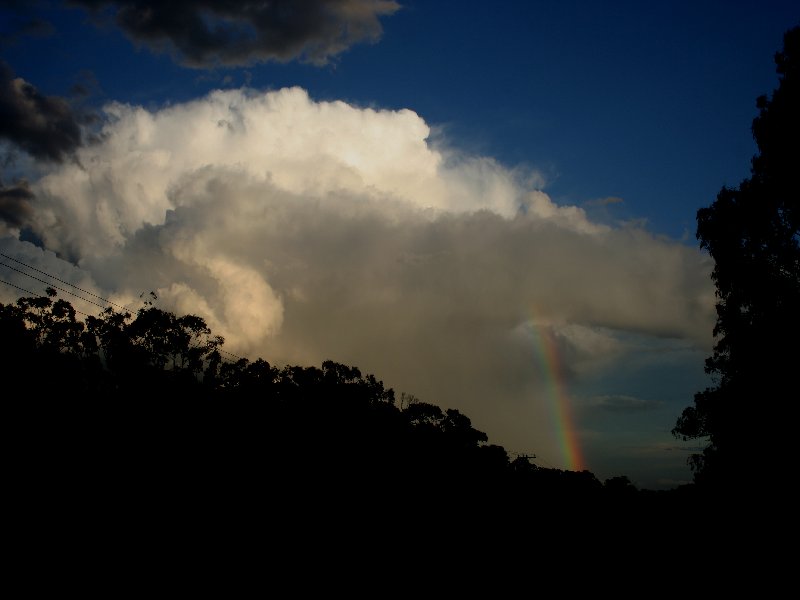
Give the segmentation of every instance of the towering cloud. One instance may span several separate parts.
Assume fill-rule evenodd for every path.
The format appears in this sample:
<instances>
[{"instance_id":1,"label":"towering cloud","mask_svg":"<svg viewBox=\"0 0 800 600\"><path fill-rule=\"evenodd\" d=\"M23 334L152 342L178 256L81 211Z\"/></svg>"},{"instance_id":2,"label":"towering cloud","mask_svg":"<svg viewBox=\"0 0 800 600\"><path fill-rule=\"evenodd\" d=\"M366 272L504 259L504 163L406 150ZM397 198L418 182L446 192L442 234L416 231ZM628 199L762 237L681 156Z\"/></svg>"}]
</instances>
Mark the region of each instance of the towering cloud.
<instances>
[{"instance_id":1,"label":"towering cloud","mask_svg":"<svg viewBox=\"0 0 800 600\"><path fill-rule=\"evenodd\" d=\"M178 61L189 67L238 66L269 60L286 61L298 59L317 64L324 64L356 43L377 40L383 32L378 17L394 13L400 6L392 0L273 0L269 2L214 0L175 0L168 2L157 0L71 0L75 4L99 11L105 8L114 9L116 22L130 38L155 50L171 51Z\"/></svg>"},{"instance_id":2,"label":"towering cloud","mask_svg":"<svg viewBox=\"0 0 800 600\"><path fill-rule=\"evenodd\" d=\"M136 106L111 104L99 143L79 149L76 163L65 163L30 185L37 199L31 227L45 247L71 260L94 281L80 283L133 308L142 292L155 291L161 308L203 316L232 352L278 363L317 364L328 358L359 366L397 389L464 412L495 442L513 449L532 449L559 465L548 395L549 378L537 358L544 334L562 362L560 385L579 388L582 381L639 365L709 345L714 312L708 259L693 249L635 227L614 227L592 222L579 207L560 206L491 159L465 156L430 139L430 127L415 112L360 109L341 102L315 102L299 87L266 93L243 90L218 91L198 100L152 112ZM25 243L24 252L28 258L40 251ZM606 392L620 397L631 393L624 389Z\"/></svg>"}]
</instances>

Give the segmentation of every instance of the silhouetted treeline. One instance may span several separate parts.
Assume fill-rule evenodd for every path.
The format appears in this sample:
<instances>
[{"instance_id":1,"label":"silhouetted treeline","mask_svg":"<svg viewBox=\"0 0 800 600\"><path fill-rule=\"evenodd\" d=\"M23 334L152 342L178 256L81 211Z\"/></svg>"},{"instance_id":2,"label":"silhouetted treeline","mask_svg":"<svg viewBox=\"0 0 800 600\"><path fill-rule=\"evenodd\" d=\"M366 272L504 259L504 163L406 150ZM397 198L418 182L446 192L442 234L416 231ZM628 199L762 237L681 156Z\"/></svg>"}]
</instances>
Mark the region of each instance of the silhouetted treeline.
<instances>
[{"instance_id":1,"label":"silhouetted treeline","mask_svg":"<svg viewBox=\"0 0 800 600\"><path fill-rule=\"evenodd\" d=\"M726 495L741 495L745 490L772 503L785 496L797 457L794 410L798 396L795 370L800 363L800 189L797 176L800 171L800 25L785 32L783 48L775 56L778 86L770 95L757 98L758 115L752 122L752 133L759 150L752 160L751 175L735 188L723 187L711 205L698 211L697 238L714 260L713 278L717 297L714 353L706 360L706 372L714 377L714 385L695 394L694 403L683 411L672 432L680 438L708 440L703 452L692 457L696 483Z\"/></svg>"},{"instance_id":2,"label":"silhouetted treeline","mask_svg":"<svg viewBox=\"0 0 800 600\"><path fill-rule=\"evenodd\" d=\"M290 522L303 527L354 527L362 533L388 527L397 535L432 535L436 531L504 531L511 526L532 532L567 526L589 532L598 527L637 536L685 519L692 487L665 492L637 490L624 475L601 482L590 471L576 472L540 467L522 456L512 459L503 447L489 443L486 434L474 428L467 415L402 395L399 402L392 389L356 368L326 360L320 367L273 366L264 360L223 361L222 342L198 316L177 316L146 304L134 317L109 310L81 322L68 302L52 297L22 298L14 305L0 305L0 335L2 339L3 423L12 454L10 477L28 506L77 510L124 511L134 524L143 519L203 519L203 511L222 511L233 519L263 519L282 529ZM650 527L639 530L640 519L646 519Z\"/></svg>"}]
</instances>

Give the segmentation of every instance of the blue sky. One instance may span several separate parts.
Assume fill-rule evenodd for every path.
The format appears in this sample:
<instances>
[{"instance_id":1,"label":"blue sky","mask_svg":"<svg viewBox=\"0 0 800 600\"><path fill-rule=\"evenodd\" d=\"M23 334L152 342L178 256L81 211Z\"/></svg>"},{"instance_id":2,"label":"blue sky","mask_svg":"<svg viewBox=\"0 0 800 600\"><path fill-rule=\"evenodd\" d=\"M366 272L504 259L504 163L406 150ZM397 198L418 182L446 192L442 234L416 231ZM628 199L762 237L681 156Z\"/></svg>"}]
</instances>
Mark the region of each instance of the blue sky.
<instances>
[{"instance_id":1,"label":"blue sky","mask_svg":"<svg viewBox=\"0 0 800 600\"><path fill-rule=\"evenodd\" d=\"M338 36L339 48L310 63L308 46L276 56L262 49L226 65L193 64L163 37L161 50L114 22L121 2L110 2L92 21L86 9L59 2L2 3L0 56L10 79L22 78L43 97L60 97L83 128L83 141L54 162L25 151L23 130L3 128L3 190L26 188L32 198L5 221L3 250L126 303L146 286L158 287L166 309L197 312L222 329L233 351L274 361L313 362L331 358L357 364L399 390L464 411L494 441L513 451L537 454L544 465L567 468L549 432L543 373L536 370L536 351L518 327L525 324L547 331L560 347L587 466L601 478L624 474L643 487L670 487L691 477L684 460L692 444L680 444L669 435L674 419L706 382L701 363L710 350L714 303L708 263L694 239L696 210L711 203L722 185L735 186L749 174L755 99L777 87L773 58L785 31L799 22L794 2L422 2L377 3L347 0L350 38L323 28L316 41ZM287 217L279 233L267 218L261 236L230 220L264 199ZM233 148L204 128L212 111L250 152L227 164ZM244 298L266 308L259 336L245 335L235 324L251 311ZM225 197L230 213L218 212L209 198ZM287 141L274 142L269 133L286 125ZM232 239L253 240L249 247L230 247ZM334 282L338 276L352 283L350 292ZM279 92L297 85L307 96ZM212 101L212 90L227 90L221 101ZM298 228L296 239L286 233L287 223ZM150 166L139 174L138 156ZM5 81L7 97L20 100Z\"/></svg>"}]
</instances>

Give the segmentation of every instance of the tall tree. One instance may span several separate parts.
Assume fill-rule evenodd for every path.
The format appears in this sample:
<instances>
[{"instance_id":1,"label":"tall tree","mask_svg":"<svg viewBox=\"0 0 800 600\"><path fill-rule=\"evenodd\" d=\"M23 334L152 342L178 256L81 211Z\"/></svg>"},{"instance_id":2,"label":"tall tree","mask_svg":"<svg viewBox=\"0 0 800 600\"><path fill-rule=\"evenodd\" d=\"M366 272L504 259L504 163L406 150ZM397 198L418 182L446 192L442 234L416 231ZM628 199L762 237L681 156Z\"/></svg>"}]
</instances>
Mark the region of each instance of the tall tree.
<instances>
[{"instance_id":1,"label":"tall tree","mask_svg":"<svg viewBox=\"0 0 800 600\"><path fill-rule=\"evenodd\" d=\"M685 408L672 433L684 439L708 439L708 446L690 459L696 483L728 490L757 480L774 487L786 479L795 451L793 447L793 410L799 399L796 370L800 365L800 164L800 25L785 32L783 50L774 55L780 82L771 95L757 98L759 113L751 125L758 151L751 162L751 175L736 188L723 187L713 204L698 211L697 238L714 260L713 280L717 295L714 351L706 361L706 372L714 377L714 385L696 394L693 406Z\"/></svg>"}]
</instances>

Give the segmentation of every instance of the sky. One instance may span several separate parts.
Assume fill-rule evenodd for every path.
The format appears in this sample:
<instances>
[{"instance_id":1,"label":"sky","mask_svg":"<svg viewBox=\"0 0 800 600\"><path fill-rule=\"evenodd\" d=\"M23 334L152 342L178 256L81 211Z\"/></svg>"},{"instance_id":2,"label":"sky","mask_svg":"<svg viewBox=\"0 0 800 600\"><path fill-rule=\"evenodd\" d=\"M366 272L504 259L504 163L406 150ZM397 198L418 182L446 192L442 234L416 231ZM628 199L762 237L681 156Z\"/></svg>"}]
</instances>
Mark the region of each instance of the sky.
<instances>
[{"instance_id":1,"label":"sky","mask_svg":"<svg viewBox=\"0 0 800 600\"><path fill-rule=\"evenodd\" d=\"M301 0L280 2L51 0L0 4L0 303L37 293L56 277L62 296L84 313L97 314L102 298L135 312L151 290L162 310L202 316L234 355L285 365L318 365L328 359L358 367L401 394L463 412L493 442L544 467L592 471L600 480L625 475L639 488L668 489L692 480L686 459L701 443L676 440L669 431L694 394L712 383L702 368L713 346L714 298L710 259L695 240L696 211L712 202L723 185L736 186L749 175L756 98L778 86L773 57L800 16L795 2L675 2Z\"/></svg>"}]
</instances>

